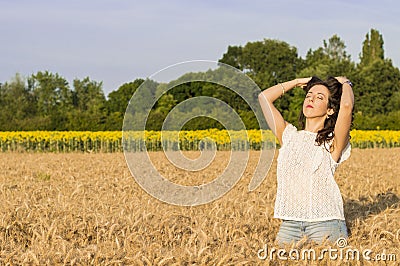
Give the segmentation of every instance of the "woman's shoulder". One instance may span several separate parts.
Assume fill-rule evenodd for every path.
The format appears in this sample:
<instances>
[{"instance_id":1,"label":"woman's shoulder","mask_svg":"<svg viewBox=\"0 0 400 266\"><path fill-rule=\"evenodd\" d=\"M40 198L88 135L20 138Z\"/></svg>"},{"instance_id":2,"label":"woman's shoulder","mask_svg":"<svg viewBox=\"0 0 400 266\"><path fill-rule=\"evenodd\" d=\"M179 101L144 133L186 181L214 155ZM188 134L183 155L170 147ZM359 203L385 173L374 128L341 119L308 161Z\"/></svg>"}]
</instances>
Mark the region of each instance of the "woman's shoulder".
<instances>
[{"instance_id":1,"label":"woman's shoulder","mask_svg":"<svg viewBox=\"0 0 400 266\"><path fill-rule=\"evenodd\" d=\"M286 125L282 134L282 142L285 143L289 142L293 135L297 133L298 131L296 127L292 124L288 122L285 121Z\"/></svg>"},{"instance_id":2,"label":"woman's shoulder","mask_svg":"<svg viewBox=\"0 0 400 266\"><path fill-rule=\"evenodd\" d=\"M336 146L335 144L335 140L333 138L330 145L330 151L331 157L335 163L339 164L346 160L350 157L351 153L351 147L350 140L347 144L343 149L339 151Z\"/></svg>"},{"instance_id":3,"label":"woman's shoulder","mask_svg":"<svg viewBox=\"0 0 400 266\"><path fill-rule=\"evenodd\" d=\"M284 130L285 131L296 132L298 131L297 127L296 127L292 124L288 122L285 121L286 126Z\"/></svg>"}]
</instances>

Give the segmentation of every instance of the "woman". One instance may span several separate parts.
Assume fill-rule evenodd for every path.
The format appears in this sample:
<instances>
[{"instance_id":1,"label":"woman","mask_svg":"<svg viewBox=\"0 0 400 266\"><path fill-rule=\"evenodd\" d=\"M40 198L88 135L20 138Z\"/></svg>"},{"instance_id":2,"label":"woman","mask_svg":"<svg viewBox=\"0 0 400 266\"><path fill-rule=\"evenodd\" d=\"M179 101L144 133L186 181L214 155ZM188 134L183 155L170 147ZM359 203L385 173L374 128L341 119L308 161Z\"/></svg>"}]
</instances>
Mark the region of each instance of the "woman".
<instances>
[{"instance_id":1,"label":"woman","mask_svg":"<svg viewBox=\"0 0 400 266\"><path fill-rule=\"evenodd\" d=\"M269 126L281 144L277 161L277 178L278 182L274 213L274 217L283 220L276 239L279 244L286 244L298 241L304 237L321 244L325 239L335 243L339 238L347 238L348 236L344 215L342 198L337 184L334 179L334 173L339 164L350 156L349 133L353 117L354 96L351 83L346 77L329 78L325 81L313 77L297 79L278 84L260 93L259 100L265 117ZM288 91L298 86L303 87L306 93L299 119L301 130L284 120L281 114L273 104L275 100L282 96Z\"/></svg>"}]
</instances>

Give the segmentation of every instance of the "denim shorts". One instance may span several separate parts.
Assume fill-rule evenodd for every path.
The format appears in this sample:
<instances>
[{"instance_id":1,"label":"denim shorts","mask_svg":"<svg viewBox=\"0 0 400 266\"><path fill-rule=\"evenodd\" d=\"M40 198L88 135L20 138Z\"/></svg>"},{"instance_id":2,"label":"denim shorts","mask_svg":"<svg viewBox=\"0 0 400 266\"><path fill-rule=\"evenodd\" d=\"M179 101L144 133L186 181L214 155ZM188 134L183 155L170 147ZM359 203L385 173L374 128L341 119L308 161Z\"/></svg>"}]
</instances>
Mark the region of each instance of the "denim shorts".
<instances>
[{"instance_id":1,"label":"denim shorts","mask_svg":"<svg viewBox=\"0 0 400 266\"><path fill-rule=\"evenodd\" d=\"M348 234L346 224L344 220L333 219L335 220L320 221L316 222L295 221L291 220L283 220L276 238L276 242L280 245L283 245L295 242L296 243L300 240L305 238L309 241L313 241L319 244L326 240L330 242L334 243L340 238L348 238Z\"/></svg>"}]
</instances>

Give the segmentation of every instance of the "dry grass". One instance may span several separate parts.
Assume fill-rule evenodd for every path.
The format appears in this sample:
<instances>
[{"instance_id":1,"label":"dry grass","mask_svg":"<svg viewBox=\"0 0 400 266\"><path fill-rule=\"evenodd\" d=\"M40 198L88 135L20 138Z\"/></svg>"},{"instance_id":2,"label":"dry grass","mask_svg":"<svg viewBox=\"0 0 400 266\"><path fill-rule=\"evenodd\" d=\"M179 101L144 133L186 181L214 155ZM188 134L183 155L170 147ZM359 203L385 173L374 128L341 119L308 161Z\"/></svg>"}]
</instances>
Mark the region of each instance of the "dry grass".
<instances>
[{"instance_id":1,"label":"dry grass","mask_svg":"<svg viewBox=\"0 0 400 266\"><path fill-rule=\"evenodd\" d=\"M333 265L346 264L373 265L366 261L334 261L327 258L321 261L299 261L259 260L256 252L267 243L271 248L281 221L272 218L276 187L275 174L276 166L274 162L267 178L258 189L250 193L247 188L256 163L256 156L252 156L244 176L234 188L222 198L206 205L194 207L182 207L165 204L151 197L136 184L130 174L122 154L62 154L0 153L0 264L55 265L59 264L76 265L193 265L261 265L298 264ZM397 254L397 264L400 260L400 187L398 173L400 169L400 148L362 150L354 149L351 157L337 170L336 177L345 201L345 211L351 235L349 239L349 246L361 250L368 248L375 253ZM207 181L221 171L221 165L227 165L228 152L220 152L208 170L189 174L174 168L165 162L161 153L151 153L156 165L170 180L194 183ZM381 265L394 265L396 262L381 262Z\"/></svg>"}]
</instances>

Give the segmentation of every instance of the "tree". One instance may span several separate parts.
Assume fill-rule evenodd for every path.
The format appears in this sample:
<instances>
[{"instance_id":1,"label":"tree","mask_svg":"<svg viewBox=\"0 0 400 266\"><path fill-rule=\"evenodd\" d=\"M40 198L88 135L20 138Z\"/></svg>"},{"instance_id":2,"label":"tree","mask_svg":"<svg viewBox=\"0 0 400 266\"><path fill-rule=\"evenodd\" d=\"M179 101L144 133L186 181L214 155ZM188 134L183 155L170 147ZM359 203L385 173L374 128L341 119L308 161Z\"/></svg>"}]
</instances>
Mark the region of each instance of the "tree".
<instances>
[{"instance_id":1,"label":"tree","mask_svg":"<svg viewBox=\"0 0 400 266\"><path fill-rule=\"evenodd\" d=\"M107 113L106 114L105 97L102 90L102 83L90 80L88 76L82 80L76 79L73 82L74 89L73 94L73 104L74 108L72 112L70 112L70 122L69 127L75 130L90 130L94 131L103 130Z\"/></svg>"},{"instance_id":2,"label":"tree","mask_svg":"<svg viewBox=\"0 0 400 266\"><path fill-rule=\"evenodd\" d=\"M156 91L159 84L155 81L150 79L146 79L136 90L133 96L130 100L125 113L123 117L123 123L122 128L124 131L131 130L142 130L146 128L145 124L151 122L149 117L151 113L149 113L152 108L154 108L154 104L156 96Z\"/></svg>"},{"instance_id":3,"label":"tree","mask_svg":"<svg viewBox=\"0 0 400 266\"><path fill-rule=\"evenodd\" d=\"M33 129L36 125L31 121L36 114L36 106L32 92L28 86L26 86L26 80L17 73L14 78L9 82L0 85L0 106L2 107L2 111L0 113L0 130L28 130Z\"/></svg>"},{"instance_id":4,"label":"tree","mask_svg":"<svg viewBox=\"0 0 400 266\"><path fill-rule=\"evenodd\" d=\"M338 61L350 61L350 55L347 54L346 50L346 46L344 42L342 41L338 35L334 34L328 41L328 43L325 39L323 42L323 51L326 56L331 60Z\"/></svg>"},{"instance_id":5,"label":"tree","mask_svg":"<svg viewBox=\"0 0 400 266\"><path fill-rule=\"evenodd\" d=\"M37 129L44 130L67 130L68 115L69 111L73 108L72 103L72 93L68 86L68 82L62 77L57 74L50 73L48 70L44 72L39 72L31 77L31 85L33 89L33 93L37 106L37 115L41 124L37 124Z\"/></svg>"},{"instance_id":6,"label":"tree","mask_svg":"<svg viewBox=\"0 0 400 266\"><path fill-rule=\"evenodd\" d=\"M174 100L174 98L172 94L167 94L169 93L165 94L158 100L157 105L156 111L158 111L163 114L166 115L167 115L172 108L176 105L176 100Z\"/></svg>"},{"instance_id":7,"label":"tree","mask_svg":"<svg viewBox=\"0 0 400 266\"><path fill-rule=\"evenodd\" d=\"M370 64L359 69L358 75L354 78L354 84L356 84L354 91L356 104L355 107L357 111L362 113L363 116L374 116L380 114L386 114L390 112L398 110L399 107L393 105L400 90L400 72L398 68L394 67L391 60L377 60Z\"/></svg>"},{"instance_id":8,"label":"tree","mask_svg":"<svg viewBox=\"0 0 400 266\"><path fill-rule=\"evenodd\" d=\"M109 93L107 102L106 103L107 109L107 113L106 128L109 130L121 130L123 123L124 115L126 111L129 102L132 97L138 88L144 81L143 79L137 79L132 82L125 83L119 87L116 91Z\"/></svg>"},{"instance_id":9,"label":"tree","mask_svg":"<svg viewBox=\"0 0 400 266\"><path fill-rule=\"evenodd\" d=\"M220 62L227 64L238 69L243 70L242 59L242 50L243 50L241 46L228 46L228 47L227 51L219 61Z\"/></svg>"},{"instance_id":10,"label":"tree","mask_svg":"<svg viewBox=\"0 0 400 266\"><path fill-rule=\"evenodd\" d=\"M137 79L132 82L126 83L125 83L119 87L116 91L109 93L107 103L107 108L109 113L117 112L121 114L124 114L129 101L132 97L137 89L144 81L143 79Z\"/></svg>"},{"instance_id":11,"label":"tree","mask_svg":"<svg viewBox=\"0 0 400 266\"><path fill-rule=\"evenodd\" d=\"M296 66L299 60L296 48L283 41L267 39L262 40L264 41L249 42L243 47L229 46L227 51L219 61L220 62L234 66L247 73L260 87L265 88L275 84L280 81L288 80L294 78L296 75Z\"/></svg>"},{"instance_id":12,"label":"tree","mask_svg":"<svg viewBox=\"0 0 400 266\"><path fill-rule=\"evenodd\" d=\"M354 75L355 69L355 64L351 61L351 57L347 54L346 50L346 46L344 42L335 34L327 41L323 39L323 46L318 48L314 51L310 49L307 54L304 63L305 67L299 72L298 77L317 76L321 78L325 78L329 76L346 76L350 78Z\"/></svg>"},{"instance_id":13,"label":"tree","mask_svg":"<svg viewBox=\"0 0 400 266\"><path fill-rule=\"evenodd\" d=\"M219 61L239 68L255 81L262 90L283 81L294 79L298 70L298 67L302 65L302 60L298 56L296 48L283 41L268 39L264 39L263 41L249 42L243 47L228 47L228 50ZM275 105L278 109L283 110L288 109L289 105L289 101L287 98L278 100ZM244 108L238 108L242 110L241 114L245 114L249 110L247 106ZM254 125L254 117L251 121L246 121L246 125ZM293 91L288 93L293 96ZM231 103L239 102L235 100ZM252 117L247 115L246 117Z\"/></svg>"},{"instance_id":14,"label":"tree","mask_svg":"<svg viewBox=\"0 0 400 266\"><path fill-rule=\"evenodd\" d=\"M357 73L354 78L354 84L356 84L354 91L356 104L355 106L356 114L354 123L357 128L362 129L375 129L378 127L381 129L397 129L400 127L399 120L399 113L400 75L400 70L394 66L391 60L384 58L383 38L378 30L372 29L366 35L363 45L362 52L360 56L360 62L357 66Z\"/></svg>"},{"instance_id":15,"label":"tree","mask_svg":"<svg viewBox=\"0 0 400 266\"><path fill-rule=\"evenodd\" d=\"M367 33L366 37L363 43L362 52L360 56L360 66L367 66L373 63L374 61L379 60L383 60L384 58L384 50L383 45L384 43L382 35L380 34L378 30L372 29L371 28L370 33L371 34Z\"/></svg>"}]
</instances>

